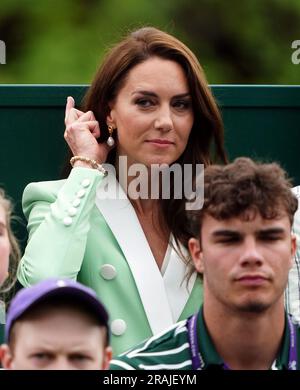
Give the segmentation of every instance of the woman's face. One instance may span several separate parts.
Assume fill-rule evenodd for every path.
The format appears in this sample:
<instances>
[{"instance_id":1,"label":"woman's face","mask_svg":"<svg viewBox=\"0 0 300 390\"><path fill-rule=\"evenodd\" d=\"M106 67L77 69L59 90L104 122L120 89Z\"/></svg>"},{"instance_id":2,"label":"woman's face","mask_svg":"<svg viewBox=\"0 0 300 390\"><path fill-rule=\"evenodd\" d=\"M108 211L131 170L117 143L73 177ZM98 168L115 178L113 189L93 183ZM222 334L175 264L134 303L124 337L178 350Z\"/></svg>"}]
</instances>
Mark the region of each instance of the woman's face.
<instances>
[{"instance_id":1,"label":"woman's face","mask_svg":"<svg viewBox=\"0 0 300 390\"><path fill-rule=\"evenodd\" d=\"M178 159L185 150L194 120L190 91L184 71L178 63L157 57L153 57L131 69L124 85L119 92L115 100L111 105L111 111L107 119L109 124L113 124L118 134L117 156L128 156L128 166L134 163L141 163L148 167L152 164L160 164L165 163L169 165Z\"/></svg>"},{"instance_id":2,"label":"woman's face","mask_svg":"<svg viewBox=\"0 0 300 390\"><path fill-rule=\"evenodd\" d=\"M0 203L0 285L3 283L7 276L8 267L9 263L10 248L10 244L8 234L6 218L6 214L3 206Z\"/></svg>"}]
</instances>

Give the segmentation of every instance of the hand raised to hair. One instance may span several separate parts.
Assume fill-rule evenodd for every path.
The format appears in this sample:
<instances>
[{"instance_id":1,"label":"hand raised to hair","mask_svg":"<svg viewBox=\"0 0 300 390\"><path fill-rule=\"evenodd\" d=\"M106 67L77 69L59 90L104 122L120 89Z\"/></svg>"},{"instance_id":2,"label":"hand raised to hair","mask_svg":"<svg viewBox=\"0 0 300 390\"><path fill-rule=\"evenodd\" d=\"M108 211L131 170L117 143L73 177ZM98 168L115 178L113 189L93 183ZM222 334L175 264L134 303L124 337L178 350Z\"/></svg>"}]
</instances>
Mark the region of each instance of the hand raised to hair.
<instances>
[{"instance_id":1,"label":"hand raised to hair","mask_svg":"<svg viewBox=\"0 0 300 390\"><path fill-rule=\"evenodd\" d=\"M70 148L74 156L76 155L86 157L95 160L99 163L103 163L106 161L108 152L112 149L105 143L98 143L97 139L100 135L100 129L99 124L91 110L85 113L75 108L75 102L73 97L68 97L67 100L65 114L65 125L66 125L64 137Z\"/></svg>"}]
</instances>

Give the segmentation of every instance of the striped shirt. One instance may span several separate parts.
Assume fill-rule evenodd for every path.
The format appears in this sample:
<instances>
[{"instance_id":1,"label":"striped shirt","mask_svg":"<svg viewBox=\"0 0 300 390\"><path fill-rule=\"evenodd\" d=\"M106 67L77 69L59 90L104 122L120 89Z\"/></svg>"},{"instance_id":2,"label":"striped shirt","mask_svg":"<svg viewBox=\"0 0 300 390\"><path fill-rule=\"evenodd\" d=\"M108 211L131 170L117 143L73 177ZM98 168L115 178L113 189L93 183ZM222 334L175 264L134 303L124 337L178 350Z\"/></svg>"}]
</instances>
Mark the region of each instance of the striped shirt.
<instances>
[{"instance_id":1,"label":"striped shirt","mask_svg":"<svg viewBox=\"0 0 300 390\"><path fill-rule=\"evenodd\" d=\"M116 358L111 361L110 370L189 370L193 369L192 364L189 339L188 334L187 319L174 325L166 331L154 336ZM202 308L197 317L198 345L203 369L223 369L224 363L218 354L209 335L204 321ZM286 326L280 350L275 362L272 366L272 369L288 369L290 335L288 326ZM298 354L298 362L300 357L300 326L298 326L297 338Z\"/></svg>"},{"instance_id":2,"label":"striped shirt","mask_svg":"<svg viewBox=\"0 0 300 390\"><path fill-rule=\"evenodd\" d=\"M192 365L189 347L187 328L187 320L184 320L172 326L165 331L154 336L140 344L135 348L128 351L111 361L110 369L114 370L132 370L136 369L140 370L179 369L192 369Z\"/></svg>"},{"instance_id":3,"label":"striped shirt","mask_svg":"<svg viewBox=\"0 0 300 390\"><path fill-rule=\"evenodd\" d=\"M293 317L300 321L300 186L293 188L294 193L298 199L299 203L298 209L294 217L294 223L292 229L292 233L296 235L297 239L297 249L294 261L294 265L289 274L288 285L285 292L285 300L286 308L287 312L293 315Z\"/></svg>"}]
</instances>

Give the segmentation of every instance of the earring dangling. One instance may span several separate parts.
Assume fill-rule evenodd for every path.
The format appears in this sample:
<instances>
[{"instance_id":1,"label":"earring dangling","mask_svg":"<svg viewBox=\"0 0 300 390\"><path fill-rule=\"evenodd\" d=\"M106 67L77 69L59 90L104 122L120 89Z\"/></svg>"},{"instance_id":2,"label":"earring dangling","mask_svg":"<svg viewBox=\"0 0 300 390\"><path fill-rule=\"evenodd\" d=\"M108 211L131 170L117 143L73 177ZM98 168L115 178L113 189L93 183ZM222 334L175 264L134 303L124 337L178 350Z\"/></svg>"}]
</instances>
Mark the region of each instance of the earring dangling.
<instances>
[{"instance_id":1,"label":"earring dangling","mask_svg":"<svg viewBox=\"0 0 300 390\"><path fill-rule=\"evenodd\" d=\"M112 125L108 125L108 130L110 135L109 136L107 140L107 145L111 147L114 146L115 142L112 136L112 134L114 129Z\"/></svg>"}]
</instances>

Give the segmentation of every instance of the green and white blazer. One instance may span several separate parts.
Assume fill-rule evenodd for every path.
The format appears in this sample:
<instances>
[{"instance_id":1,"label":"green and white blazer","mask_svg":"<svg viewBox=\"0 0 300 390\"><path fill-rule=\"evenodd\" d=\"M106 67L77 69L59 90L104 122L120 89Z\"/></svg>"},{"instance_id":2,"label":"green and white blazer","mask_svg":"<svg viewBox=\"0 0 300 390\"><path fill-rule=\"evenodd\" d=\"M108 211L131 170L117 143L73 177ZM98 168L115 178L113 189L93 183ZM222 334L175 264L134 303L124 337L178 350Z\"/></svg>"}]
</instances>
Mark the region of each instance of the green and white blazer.
<instances>
[{"instance_id":1,"label":"green and white blazer","mask_svg":"<svg viewBox=\"0 0 300 390\"><path fill-rule=\"evenodd\" d=\"M23 286L28 286L48 277L60 277L76 280L94 289L100 299L106 306L110 315L110 322L114 354L119 354L146 338L156 334L180 320L185 319L200 308L202 301L202 283L195 273L187 282L186 273L186 266L169 244L162 271L159 270L134 209L114 176L109 174L105 179L98 170L78 167L72 170L67 180L32 183L26 187L23 197L23 210L28 222L29 240L18 270L18 279ZM116 200L116 191L119 195Z\"/></svg>"}]
</instances>

